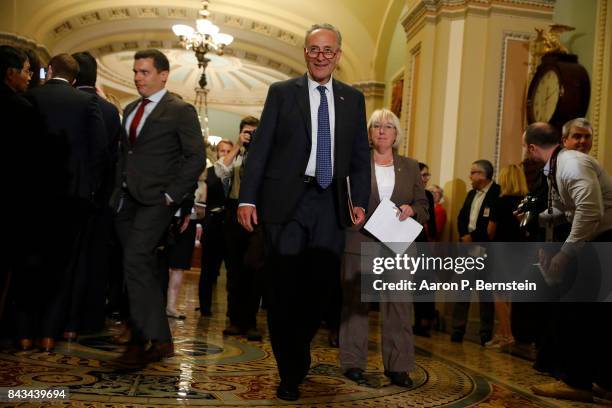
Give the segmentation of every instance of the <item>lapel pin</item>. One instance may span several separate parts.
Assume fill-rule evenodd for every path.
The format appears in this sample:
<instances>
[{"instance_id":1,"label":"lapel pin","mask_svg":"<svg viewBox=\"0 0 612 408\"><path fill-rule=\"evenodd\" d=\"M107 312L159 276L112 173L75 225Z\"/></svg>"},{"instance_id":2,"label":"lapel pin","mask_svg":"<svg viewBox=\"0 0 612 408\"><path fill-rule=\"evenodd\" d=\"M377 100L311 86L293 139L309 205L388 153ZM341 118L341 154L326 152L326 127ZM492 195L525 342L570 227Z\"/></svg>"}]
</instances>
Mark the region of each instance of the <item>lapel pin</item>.
<instances>
[{"instance_id":1,"label":"lapel pin","mask_svg":"<svg viewBox=\"0 0 612 408\"><path fill-rule=\"evenodd\" d=\"M342 96L340 96L340 100L342 100L343 102L344 98L343 96Z\"/></svg>"}]
</instances>

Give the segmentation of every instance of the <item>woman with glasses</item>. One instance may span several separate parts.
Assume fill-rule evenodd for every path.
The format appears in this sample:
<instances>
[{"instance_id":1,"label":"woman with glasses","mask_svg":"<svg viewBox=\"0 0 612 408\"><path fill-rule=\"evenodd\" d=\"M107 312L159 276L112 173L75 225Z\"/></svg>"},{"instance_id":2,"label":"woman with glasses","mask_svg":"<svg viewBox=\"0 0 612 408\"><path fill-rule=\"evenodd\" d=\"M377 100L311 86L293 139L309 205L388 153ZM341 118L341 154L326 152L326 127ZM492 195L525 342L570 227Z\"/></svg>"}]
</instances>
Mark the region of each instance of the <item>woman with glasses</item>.
<instances>
[{"instance_id":1,"label":"woman with glasses","mask_svg":"<svg viewBox=\"0 0 612 408\"><path fill-rule=\"evenodd\" d=\"M399 156L396 149L399 144L400 129L399 120L395 114L385 108L373 112L368 124L370 142L372 147L371 156L371 193L368 207L371 214L383 199L389 199L397 206L399 221L412 217L422 224L428 220L427 201L417 161L406 157ZM365 383L364 371L366 367L368 346L368 314L369 304L361 302L360 256L361 243L378 241L362 229L353 228L348 230L342 263L343 305L340 332L340 364L346 377L360 384ZM412 329L412 303L385 302L380 304L380 309L382 324L382 348L384 373L396 386L409 387L413 384L408 372L414 368L414 345Z\"/></svg>"}]
</instances>

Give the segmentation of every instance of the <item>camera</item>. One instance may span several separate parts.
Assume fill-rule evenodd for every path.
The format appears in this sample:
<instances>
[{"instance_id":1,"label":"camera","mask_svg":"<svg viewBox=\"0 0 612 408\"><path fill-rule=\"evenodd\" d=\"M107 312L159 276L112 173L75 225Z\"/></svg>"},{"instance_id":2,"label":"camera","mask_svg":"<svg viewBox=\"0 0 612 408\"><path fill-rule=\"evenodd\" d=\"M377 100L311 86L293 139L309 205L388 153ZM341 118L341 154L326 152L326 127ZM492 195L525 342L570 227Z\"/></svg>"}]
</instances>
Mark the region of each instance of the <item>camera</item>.
<instances>
[{"instance_id":1,"label":"camera","mask_svg":"<svg viewBox=\"0 0 612 408\"><path fill-rule=\"evenodd\" d=\"M247 149L248 149L253 139L252 140L254 131L249 130L245 130L241 133L248 134L250 138L251 139L247 142L243 143L244 148Z\"/></svg>"},{"instance_id":2,"label":"camera","mask_svg":"<svg viewBox=\"0 0 612 408\"><path fill-rule=\"evenodd\" d=\"M516 209L517 214L525 214L520 223L520 228L525 228L534 218L537 219L538 214L545 209L545 204L541 198L537 196L531 195L527 195L521 202Z\"/></svg>"}]
</instances>

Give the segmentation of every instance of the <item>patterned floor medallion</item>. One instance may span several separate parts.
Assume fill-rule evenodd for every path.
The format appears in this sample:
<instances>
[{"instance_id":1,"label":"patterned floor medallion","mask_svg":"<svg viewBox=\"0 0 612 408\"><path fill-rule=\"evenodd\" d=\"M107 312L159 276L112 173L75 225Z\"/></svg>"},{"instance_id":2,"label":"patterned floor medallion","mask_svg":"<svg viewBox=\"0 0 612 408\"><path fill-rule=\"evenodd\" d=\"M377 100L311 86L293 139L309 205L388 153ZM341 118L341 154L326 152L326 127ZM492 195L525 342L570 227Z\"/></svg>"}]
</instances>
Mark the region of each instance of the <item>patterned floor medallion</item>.
<instances>
[{"instance_id":1,"label":"patterned floor medallion","mask_svg":"<svg viewBox=\"0 0 612 408\"><path fill-rule=\"evenodd\" d=\"M0 351L0 387L70 387L70 400L42 402L27 401L1 405L6 406L134 407L191 406L218 407L435 407L524 407L589 406L589 404L571 404L551 399L539 399L528 391L531 384L551 380L532 371L528 361L510 355L488 350L467 341L462 344L451 344L447 335L435 334L430 338L417 338L416 367L410 374L414 382L410 390L395 386L384 376L380 351L378 314L371 314L371 349L366 372L367 384L357 385L344 377L337 364L338 352L327 345L327 332L322 329L313 342L311 371L300 389L302 399L292 404L274 398L278 379L275 362L265 327L265 314L259 315L259 326L264 335L264 342L250 342L241 337L224 337L220 334L225 326L224 282L219 281L213 318L199 318L194 310L197 305L197 273L188 273L186 277L180 304L187 320L171 322L176 352L174 357L137 371L122 371L111 368L109 362L124 350L111 342L112 325L102 333L82 337L75 343L60 342L52 354L38 351L20 352L7 343Z\"/></svg>"}]
</instances>

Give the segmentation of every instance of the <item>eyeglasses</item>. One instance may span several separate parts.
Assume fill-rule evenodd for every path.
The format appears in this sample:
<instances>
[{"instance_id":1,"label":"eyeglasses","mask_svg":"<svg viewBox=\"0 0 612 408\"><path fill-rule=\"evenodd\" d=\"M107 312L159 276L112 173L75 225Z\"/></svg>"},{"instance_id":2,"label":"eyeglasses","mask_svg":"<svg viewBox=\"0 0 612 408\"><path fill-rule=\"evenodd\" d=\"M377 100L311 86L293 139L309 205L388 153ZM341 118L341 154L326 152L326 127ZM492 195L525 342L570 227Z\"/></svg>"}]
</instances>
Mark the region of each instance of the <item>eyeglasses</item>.
<instances>
[{"instance_id":1,"label":"eyeglasses","mask_svg":"<svg viewBox=\"0 0 612 408\"><path fill-rule=\"evenodd\" d=\"M395 126L391 124L387 124L374 123L371 127L376 130L378 130L382 128L385 130L390 130L395 129Z\"/></svg>"},{"instance_id":2,"label":"eyeglasses","mask_svg":"<svg viewBox=\"0 0 612 408\"><path fill-rule=\"evenodd\" d=\"M335 50L335 51L330 48L326 48L322 50L321 51L319 47L311 47L309 48L305 48L305 51L310 58L316 58L320 55L318 54L323 54L324 58L328 59L332 59L333 58L337 55L338 51L339 50Z\"/></svg>"},{"instance_id":3,"label":"eyeglasses","mask_svg":"<svg viewBox=\"0 0 612 408\"><path fill-rule=\"evenodd\" d=\"M422 173L421 176L426 178L430 178L431 176L431 174L429 173Z\"/></svg>"},{"instance_id":4,"label":"eyeglasses","mask_svg":"<svg viewBox=\"0 0 612 408\"><path fill-rule=\"evenodd\" d=\"M470 175L479 174L485 173L482 171L476 170L474 171L470 171Z\"/></svg>"}]
</instances>

